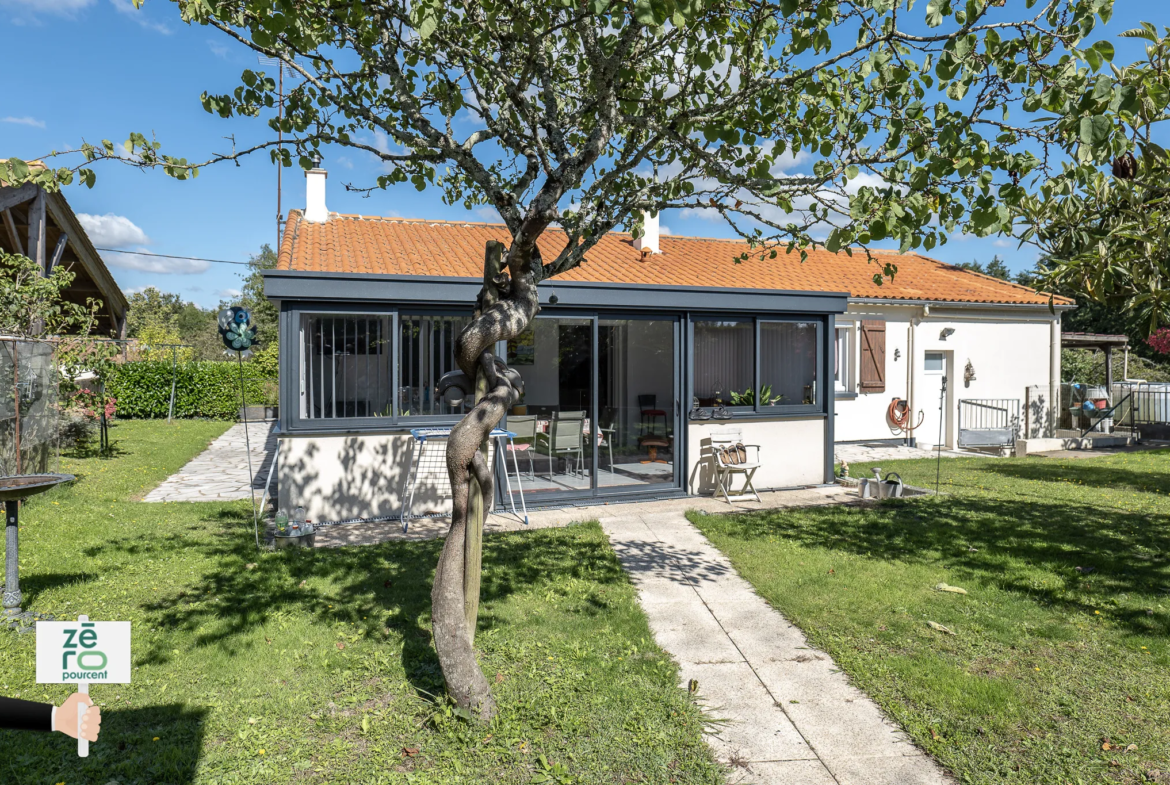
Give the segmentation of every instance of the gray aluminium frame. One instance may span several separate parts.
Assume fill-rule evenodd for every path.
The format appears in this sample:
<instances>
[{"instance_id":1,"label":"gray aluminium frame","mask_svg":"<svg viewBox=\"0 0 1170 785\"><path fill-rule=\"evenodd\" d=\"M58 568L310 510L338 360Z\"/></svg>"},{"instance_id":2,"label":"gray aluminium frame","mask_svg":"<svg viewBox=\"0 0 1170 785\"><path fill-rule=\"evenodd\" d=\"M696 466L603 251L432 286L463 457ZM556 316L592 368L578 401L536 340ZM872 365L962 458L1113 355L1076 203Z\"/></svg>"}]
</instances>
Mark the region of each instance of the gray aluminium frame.
<instances>
[{"instance_id":1,"label":"gray aluminium frame","mask_svg":"<svg viewBox=\"0 0 1170 785\"><path fill-rule=\"evenodd\" d=\"M604 311L635 310L641 311L706 312L819 315L845 312L850 298L846 292L829 292L681 286L654 286L550 280L540 286L541 305L549 305L549 298L555 293L559 307ZM263 273L266 297L275 300L294 300L319 304L330 302L359 303L375 301L381 303L446 305L466 307L474 303L482 285L479 279L269 270Z\"/></svg>"}]
</instances>

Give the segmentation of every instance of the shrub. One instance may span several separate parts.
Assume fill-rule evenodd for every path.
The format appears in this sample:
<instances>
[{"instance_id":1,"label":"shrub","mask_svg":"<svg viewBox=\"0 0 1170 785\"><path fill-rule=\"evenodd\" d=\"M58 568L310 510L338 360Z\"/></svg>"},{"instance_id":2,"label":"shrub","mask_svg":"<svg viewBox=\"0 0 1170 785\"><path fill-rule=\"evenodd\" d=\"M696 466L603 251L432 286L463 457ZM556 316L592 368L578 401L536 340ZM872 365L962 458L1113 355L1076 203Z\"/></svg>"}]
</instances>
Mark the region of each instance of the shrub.
<instances>
[{"instance_id":1,"label":"shrub","mask_svg":"<svg viewBox=\"0 0 1170 785\"><path fill-rule=\"evenodd\" d=\"M240 369L236 362L197 362L179 363L175 368L175 417L203 417L215 419L236 419L241 404ZM139 361L115 365L106 373L105 391L117 399L118 414L123 417L138 418L163 418L167 416L172 384L172 364L168 361ZM248 405L276 405L276 390L275 363L252 361L243 362L245 396Z\"/></svg>"}]
</instances>

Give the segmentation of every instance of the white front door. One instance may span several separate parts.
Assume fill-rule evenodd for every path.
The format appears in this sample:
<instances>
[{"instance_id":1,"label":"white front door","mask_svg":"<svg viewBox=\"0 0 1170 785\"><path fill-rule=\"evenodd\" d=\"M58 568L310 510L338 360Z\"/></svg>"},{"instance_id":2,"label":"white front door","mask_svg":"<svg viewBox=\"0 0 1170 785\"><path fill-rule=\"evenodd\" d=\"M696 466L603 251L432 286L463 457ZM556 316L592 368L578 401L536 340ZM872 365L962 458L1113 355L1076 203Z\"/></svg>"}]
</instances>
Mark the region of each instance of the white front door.
<instances>
[{"instance_id":1,"label":"white front door","mask_svg":"<svg viewBox=\"0 0 1170 785\"><path fill-rule=\"evenodd\" d=\"M915 431L916 443L921 447L932 447L940 444L949 447L950 435L950 392L943 393L945 379L949 389L951 372L950 353L942 351L925 351L923 371L916 392L915 408L922 412L923 422Z\"/></svg>"}]
</instances>

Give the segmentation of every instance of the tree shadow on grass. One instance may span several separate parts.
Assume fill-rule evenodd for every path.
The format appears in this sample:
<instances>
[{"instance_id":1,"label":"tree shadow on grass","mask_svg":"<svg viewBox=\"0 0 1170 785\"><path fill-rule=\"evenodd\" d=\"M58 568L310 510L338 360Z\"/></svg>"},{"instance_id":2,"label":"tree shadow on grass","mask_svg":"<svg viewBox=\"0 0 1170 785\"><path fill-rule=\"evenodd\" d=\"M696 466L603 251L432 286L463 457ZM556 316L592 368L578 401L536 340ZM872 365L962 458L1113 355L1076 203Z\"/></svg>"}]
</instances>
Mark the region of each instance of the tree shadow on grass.
<instances>
[{"instance_id":1,"label":"tree shadow on grass","mask_svg":"<svg viewBox=\"0 0 1170 785\"><path fill-rule=\"evenodd\" d=\"M1098 610L1139 634L1170 636L1170 613L1113 607L1113 600L1120 594L1157 598L1170 593L1170 516L1108 511L1092 506L966 496L947 496L934 499L897 500L875 505L852 505L726 516L713 525L732 536L746 540L779 537L806 547L837 550L875 558L945 566L961 579L986 582L1045 604L1088 613ZM1047 570L1062 580L1053 585L1036 587L1035 568Z\"/></svg>"},{"instance_id":2,"label":"tree shadow on grass","mask_svg":"<svg viewBox=\"0 0 1170 785\"><path fill-rule=\"evenodd\" d=\"M243 635L284 612L308 613L324 624L351 623L371 638L382 639L387 629L403 638L402 663L408 679L421 695L441 695L444 684L430 634L431 587L443 540L396 542L336 548L288 549L258 555L252 536L249 515L223 508L203 518L204 529L218 530L214 537L193 537L182 530L148 543L138 537L107 542L87 554L94 557L114 551L137 553L148 547L151 552L199 550L215 564L190 588L162 595L143 607L154 625L193 632L196 646L220 645L235 654L247 655L237 644ZM488 536L484 541L480 631L503 623L492 607L516 593L560 580L583 578L601 584L626 583L626 578L598 531L595 536L574 536L571 530L543 530L524 533ZM141 664L165 662L170 655L160 648L145 655Z\"/></svg>"},{"instance_id":3,"label":"tree shadow on grass","mask_svg":"<svg viewBox=\"0 0 1170 785\"><path fill-rule=\"evenodd\" d=\"M1149 465L1136 470L1091 459L1076 459L1056 462L1039 459L1034 460L1005 462L987 461L978 466L966 467L970 471L977 471L1019 479L1054 483L1073 482L1083 486L1150 493L1170 493L1170 459L1165 472L1154 471ZM1142 452L1143 456L1153 454L1170 458L1170 451L1156 451L1152 453Z\"/></svg>"},{"instance_id":4,"label":"tree shadow on grass","mask_svg":"<svg viewBox=\"0 0 1170 785\"><path fill-rule=\"evenodd\" d=\"M37 601L40 594L57 588L95 581L99 579L99 575L95 573L83 572L71 573L34 573L30 575L20 577L19 584L22 595L22 603L25 608L37 607Z\"/></svg>"},{"instance_id":5,"label":"tree shadow on grass","mask_svg":"<svg viewBox=\"0 0 1170 785\"><path fill-rule=\"evenodd\" d=\"M203 741L207 709L190 709L182 704L167 704L134 709L130 708L103 707L101 732L98 742L91 744L89 758L81 759L76 756L76 742L60 733L38 733L0 731L0 783L91 782L149 783L153 785L186 785L194 782Z\"/></svg>"}]
</instances>

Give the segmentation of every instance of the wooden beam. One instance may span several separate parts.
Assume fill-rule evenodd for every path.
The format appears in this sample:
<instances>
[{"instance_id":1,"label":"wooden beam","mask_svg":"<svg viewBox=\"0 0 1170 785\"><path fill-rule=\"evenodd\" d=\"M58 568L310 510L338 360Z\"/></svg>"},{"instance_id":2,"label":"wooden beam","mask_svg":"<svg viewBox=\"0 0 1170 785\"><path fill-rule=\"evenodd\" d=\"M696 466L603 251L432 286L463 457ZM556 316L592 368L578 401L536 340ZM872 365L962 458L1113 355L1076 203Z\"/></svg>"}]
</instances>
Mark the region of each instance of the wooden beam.
<instances>
[{"instance_id":1,"label":"wooden beam","mask_svg":"<svg viewBox=\"0 0 1170 785\"><path fill-rule=\"evenodd\" d=\"M49 261L45 269L45 277L51 276L53 270L59 263L67 245L69 240L68 235L62 231L59 236L56 245Z\"/></svg>"},{"instance_id":2,"label":"wooden beam","mask_svg":"<svg viewBox=\"0 0 1170 785\"><path fill-rule=\"evenodd\" d=\"M0 187L0 210L7 210L14 206L20 205L34 198L44 192L34 183L26 183L23 185L15 188L10 186Z\"/></svg>"},{"instance_id":3,"label":"wooden beam","mask_svg":"<svg viewBox=\"0 0 1170 785\"><path fill-rule=\"evenodd\" d=\"M12 252L20 255L24 255L24 248L16 229L15 222L9 208L3 211L3 219L12 247Z\"/></svg>"},{"instance_id":4,"label":"wooden beam","mask_svg":"<svg viewBox=\"0 0 1170 785\"><path fill-rule=\"evenodd\" d=\"M35 197L29 209L28 226L28 257L36 262L43 276L45 271L46 253L46 223L45 192L39 188Z\"/></svg>"}]
</instances>

